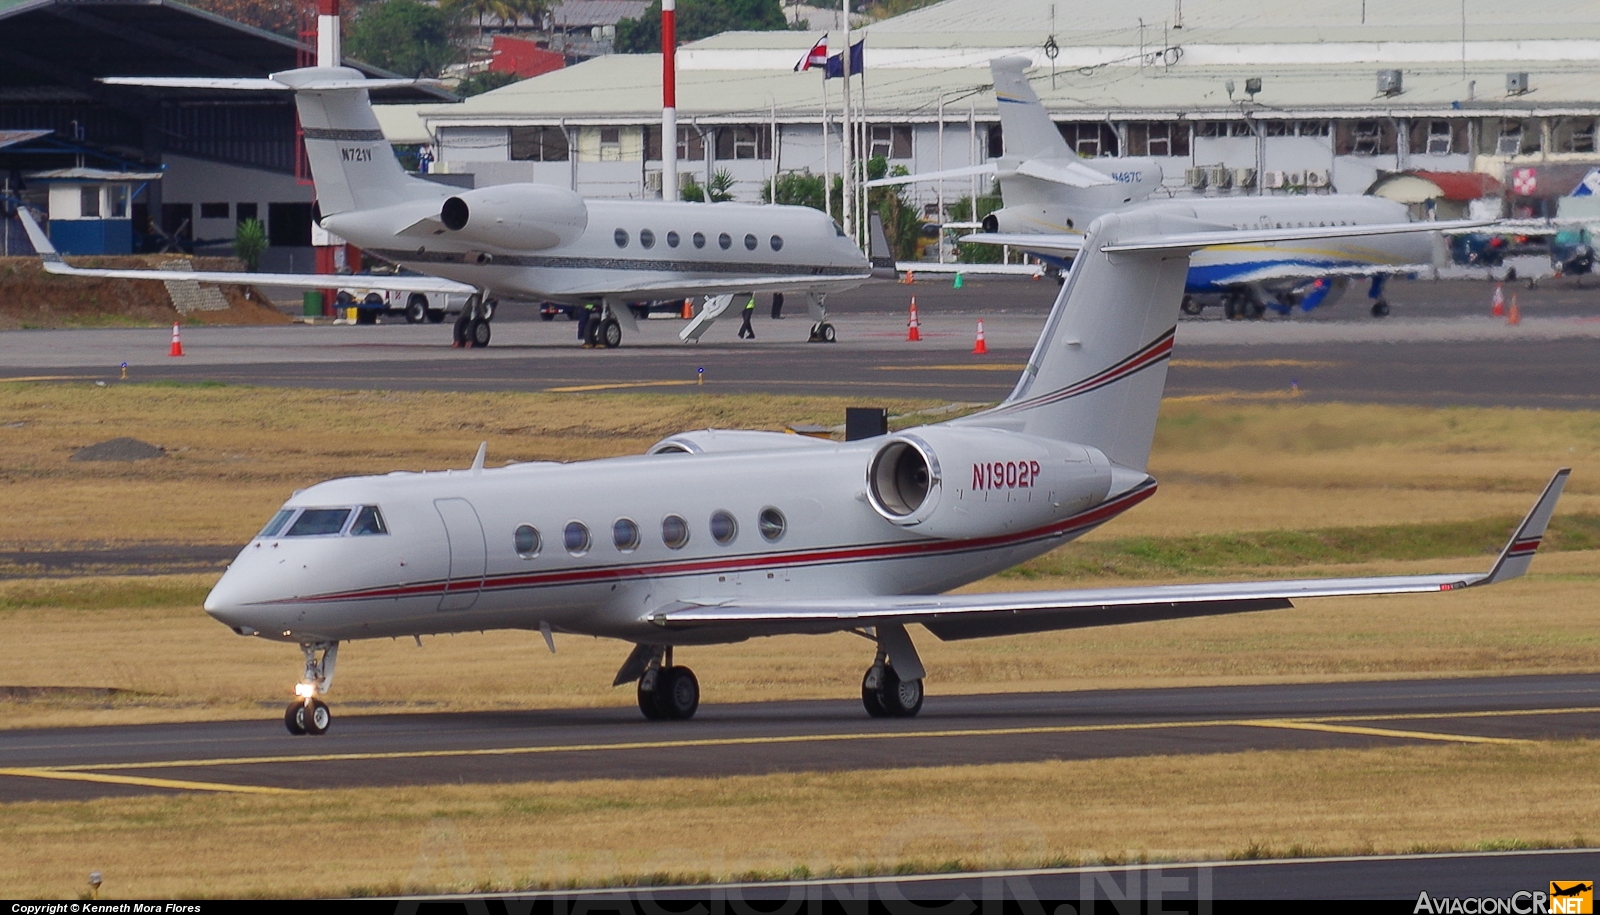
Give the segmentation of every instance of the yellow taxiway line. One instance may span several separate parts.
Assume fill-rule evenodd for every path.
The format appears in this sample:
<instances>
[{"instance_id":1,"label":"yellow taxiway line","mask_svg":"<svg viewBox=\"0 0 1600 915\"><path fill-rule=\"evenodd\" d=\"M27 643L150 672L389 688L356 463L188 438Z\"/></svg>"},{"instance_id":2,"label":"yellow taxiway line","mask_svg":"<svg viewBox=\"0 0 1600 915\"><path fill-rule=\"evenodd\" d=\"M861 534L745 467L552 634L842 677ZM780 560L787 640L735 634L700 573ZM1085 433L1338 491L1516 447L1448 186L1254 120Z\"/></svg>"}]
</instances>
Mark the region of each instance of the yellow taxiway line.
<instances>
[{"instance_id":1,"label":"yellow taxiway line","mask_svg":"<svg viewBox=\"0 0 1600 915\"><path fill-rule=\"evenodd\" d=\"M702 383L696 380L660 380L652 381L621 383L605 383L545 388L542 392L549 393L576 393L608 390L671 386L693 386Z\"/></svg>"},{"instance_id":2,"label":"yellow taxiway line","mask_svg":"<svg viewBox=\"0 0 1600 915\"><path fill-rule=\"evenodd\" d=\"M177 790L203 791L260 794L294 794L303 792L297 789L144 777L61 770L45 767L41 768L0 768L0 776L12 776L126 785Z\"/></svg>"}]
</instances>

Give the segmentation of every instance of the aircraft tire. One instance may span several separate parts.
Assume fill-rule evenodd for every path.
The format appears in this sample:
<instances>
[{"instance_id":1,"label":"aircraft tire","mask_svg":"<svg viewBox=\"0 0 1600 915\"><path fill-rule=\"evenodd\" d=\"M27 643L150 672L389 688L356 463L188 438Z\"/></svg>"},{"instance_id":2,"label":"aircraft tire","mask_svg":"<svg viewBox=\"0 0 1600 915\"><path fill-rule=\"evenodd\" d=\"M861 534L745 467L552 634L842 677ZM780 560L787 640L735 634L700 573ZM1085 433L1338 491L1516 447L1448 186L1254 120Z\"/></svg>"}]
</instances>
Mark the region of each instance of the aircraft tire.
<instances>
[{"instance_id":1,"label":"aircraft tire","mask_svg":"<svg viewBox=\"0 0 1600 915\"><path fill-rule=\"evenodd\" d=\"M622 340L622 330L618 321L612 318L607 318L601 322L599 332L599 340L605 348L612 349L619 347Z\"/></svg>"},{"instance_id":2,"label":"aircraft tire","mask_svg":"<svg viewBox=\"0 0 1600 915\"><path fill-rule=\"evenodd\" d=\"M1380 299L1372 305L1371 310L1372 317L1377 318L1387 317L1390 313L1390 307L1386 300Z\"/></svg>"},{"instance_id":3,"label":"aircraft tire","mask_svg":"<svg viewBox=\"0 0 1600 915\"><path fill-rule=\"evenodd\" d=\"M468 311L463 311L454 323L452 334L453 345L457 347L465 347L469 344L468 326L471 321Z\"/></svg>"},{"instance_id":4,"label":"aircraft tire","mask_svg":"<svg viewBox=\"0 0 1600 915\"><path fill-rule=\"evenodd\" d=\"M644 689L642 677L637 688L637 698L639 709L647 720L663 720L666 716L658 700L658 690L664 683L663 671L658 671L656 679L657 689L648 691Z\"/></svg>"},{"instance_id":5,"label":"aircraft tire","mask_svg":"<svg viewBox=\"0 0 1600 915\"><path fill-rule=\"evenodd\" d=\"M468 339L468 345L473 348L484 348L489 345L492 333L490 322L482 319L470 321L467 328Z\"/></svg>"},{"instance_id":6,"label":"aircraft tire","mask_svg":"<svg viewBox=\"0 0 1600 915\"><path fill-rule=\"evenodd\" d=\"M689 668L680 666L662 668L657 680L656 702L662 718L673 720L686 720L693 717L698 708L699 700L699 689L697 679Z\"/></svg>"},{"instance_id":7,"label":"aircraft tire","mask_svg":"<svg viewBox=\"0 0 1600 915\"><path fill-rule=\"evenodd\" d=\"M405 310L405 320L411 324L421 324L429 318L429 310L426 296L420 293L413 293L408 299Z\"/></svg>"},{"instance_id":8,"label":"aircraft tire","mask_svg":"<svg viewBox=\"0 0 1600 915\"><path fill-rule=\"evenodd\" d=\"M304 711L301 720L307 735L317 736L325 734L331 722L331 713L327 705L319 699L309 697L304 703L303 707Z\"/></svg>"},{"instance_id":9,"label":"aircraft tire","mask_svg":"<svg viewBox=\"0 0 1600 915\"><path fill-rule=\"evenodd\" d=\"M305 705L302 700L296 699L288 704L285 712L284 721L286 728L291 735L302 736L307 733L303 722Z\"/></svg>"},{"instance_id":10,"label":"aircraft tire","mask_svg":"<svg viewBox=\"0 0 1600 915\"><path fill-rule=\"evenodd\" d=\"M864 676L861 694L863 705L870 716L876 718L885 717L889 714L880 701L877 689L866 684L871 675L871 669Z\"/></svg>"},{"instance_id":11,"label":"aircraft tire","mask_svg":"<svg viewBox=\"0 0 1600 915\"><path fill-rule=\"evenodd\" d=\"M1237 297L1231 294L1227 294L1223 300L1224 317L1229 320L1235 320L1241 317L1237 303Z\"/></svg>"},{"instance_id":12,"label":"aircraft tire","mask_svg":"<svg viewBox=\"0 0 1600 915\"><path fill-rule=\"evenodd\" d=\"M819 328L819 337L822 342L828 343L832 343L836 342L836 332L834 326L829 323L824 323Z\"/></svg>"},{"instance_id":13,"label":"aircraft tire","mask_svg":"<svg viewBox=\"0 0 1600 915\"><path fill-rule=\"evenodd\" d=\"M879 703L882 707L886 717L909 718L917 715L923 704L923 689L921 680L901 680L891 667L885 667L877 692Z\"/></svg>"},{"instance_id":14,"label":"aircraft tire","mask_svg":"<svg viewBox=\"0 0 1600 915\"><path fill-rule=\"evenodd\" d=\"M1192 316L1199 316L1203 311L1203 305L1189 296L1184 296L1181 306L1181 309L1184 314Z\"/></svg>"}]
</instances>

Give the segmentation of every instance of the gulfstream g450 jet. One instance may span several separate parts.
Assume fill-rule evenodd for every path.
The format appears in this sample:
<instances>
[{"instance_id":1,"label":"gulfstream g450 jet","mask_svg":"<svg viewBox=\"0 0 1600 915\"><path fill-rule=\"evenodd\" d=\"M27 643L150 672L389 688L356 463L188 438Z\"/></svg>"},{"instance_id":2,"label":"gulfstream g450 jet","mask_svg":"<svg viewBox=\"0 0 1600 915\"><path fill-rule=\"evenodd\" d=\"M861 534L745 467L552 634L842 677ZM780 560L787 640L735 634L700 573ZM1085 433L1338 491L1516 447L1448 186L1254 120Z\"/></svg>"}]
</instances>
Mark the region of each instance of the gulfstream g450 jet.
<instances>
[{"instance_id":1,"label":"gulfstream g450 jet","mask_svg":"<svg viewBox=\"0 0 1600 915\"><path fill-rule=\"evenodd\" d=\"M833 340L833 327L826 322L825 295L860 285L872 276L869 262L828 215L809 207L584 199L568 188L536 183L504 184L464 191L404 174L381 130L368 98L369 90L411 83L407 80L369 80L350 68L304 68L261 79L210 78L112 78L103 81L121 85L294 93L317 194L320 225L373 254L438 279L361 277L362 287L478 293L457 325L457 342L487 346L491 332L481 301L500 296L600 306L601 320L593 323L596 342L615 348L634 319L625 302L761 292L804 293L813 314L813 340ZM240 275L79 269L61 262L36 228L30 232L51 273L238 283ZM291 274L253 274L249 283L322 288L328 278Z\"/></svg>"},{"instance_id":2,"label":"gulfstream g450 jet","mask_svg":"<svg viewBox=\"0 0 1600 915\"><path fill-rule=\"evenodd\" d=\"M959 639L1281 608L1305 597L1451 591L1505 581L1527 570L1568 472L1561 469L1486 573L1126 587L997 594L941 594L1058 547L1155 495L1157 483L1146 470L1191 251L1210 245L1409 231L1422 226L1236 231L1166 212L1108 214L1094 222L1014 392L992 409L950 421L846 444L754 431L702 431L670 436L639 456L563 464L527 463L487 469L482 448L470 470L345 478L298 491L238 556L204 602L207 612L242 635L300 644L306 666L284 720L292 733L322 733L330 721L325 700L341 642L494 628L606 636L629 644L614 683L636 683L639 707L650 718L689 718L699 703L698 679L672 656L676 646L727 643L779 633L857 632L874 643L861 685L863 704L872 715L909 716L921 709L925 671L909 628L916 623L939 639Z\"/></svg>"}]
</instances>

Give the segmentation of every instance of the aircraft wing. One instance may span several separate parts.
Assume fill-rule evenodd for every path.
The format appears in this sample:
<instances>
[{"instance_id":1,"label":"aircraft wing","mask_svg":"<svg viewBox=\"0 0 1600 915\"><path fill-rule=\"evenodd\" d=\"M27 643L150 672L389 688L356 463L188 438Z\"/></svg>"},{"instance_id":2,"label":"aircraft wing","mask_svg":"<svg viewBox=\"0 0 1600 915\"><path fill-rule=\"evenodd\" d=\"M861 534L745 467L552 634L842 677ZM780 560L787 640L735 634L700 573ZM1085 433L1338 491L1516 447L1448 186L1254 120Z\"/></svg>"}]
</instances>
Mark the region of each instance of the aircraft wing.
<instances>
[{"instance_id":1,"label":"aircraft wing","mask_svg":"<svg viewBox=\"0 0 1600 915\"><path fill-rule=\"evenodd\" d=\"M1145 586L1029 592L803 600L765 600L757 598L701 604L682 602L651 613L649 621L667 630L718 629L758 635L849 630L868 626L922 624L942 641L1284 608L1301 598L1439 592L1497 583L1524 575L1543 536L1570 469L1559 469L1487 572L1475 573Z\"/></svg>"},{"instance_id":2,"label":"aircraft wing","mask_svg":"<svg viewBox=\"0 0 1600 915\"><path fill-rule=\"evenodd\" d=\"M1207 228L1201 231L1181 232L1145 238L1130 238L1100 249L1106 253L1187 248L1196 250L1209 247L1325 239L1333 239L1427 232L1475 231L1493 223L1480 220L1447 221L1312 227L1241 229ZM977 233L960 237L961 242L1012 246L1031 251L1073 255L1082 249L1084 234ZM1396 272L1399 268L1386 266L1383 272Z\"/></svg>"},{"instance_id":3,"label":"aircraft wing","mask_svg":"<svg viewBox=\"0 0 1600 915\"><path fill-rule=\"evenodd\" d=\"M899 273L938 273L951 274L958 273L968 276L993 275L1036 277L1042 275L1045 270L1038 264L981 264L949 262L945 263L914 261L902 261L896 263L895 268Z\"/></svg>"},{"instance_id":4,"label":"aircraft wing","mask_svg":"<svg viewBox=\"0 0 1600 915\"><path fill-rule=\"evenodd\" d=\"M872 279L871 273L865 272L858 274L815 276L794 275L786 276L730 276L711 279L684 277L667 281L659 280L644 281L628 284L611 284L602 289L587 291L562 291L562 297L590 296L595 298L660 297L669 298L680 295L712 295L770 290L786 291L811 285L831 287L852 282L858 285Z\"/></svg>"},{"instance_id":5,"label":"aircraft wing","mask_svg":"<svg viewBox=\"0 0 1600 915\"><path fill-rule=\"evenodd\" d=\"M975 233L959 237L960 242L1014 247L1029 251L1074 256L1082 249L1085 235L1077 233L1045 234L1015 233Z\"/></svg>"},{"instance_id":6,"label":"aircraft wing","mask_svg":"<svg viewBox=\"0 0 1600 915\"><path fill-rule=\"evenodd\" d=\"M1372 265L1363 266L1319 267L1313 264L1299 264L1282 262L1265 265L1256 270L1229 276L1228 282L1244 284L1270 282L1278 280L1299 279L1322 277L1365 277L1415 273L1431 270L1433 265L1425 264Z\"/></svg>"},{"instance_id":7,"label":"aircraft wing","mask_svg":"<svg viewBox=\"0 0 1600 915\"><path fill-rule=\"evenodd\" d=\"M72 267L62 258L26 207L19 207L18 213L30 241L41 257L43 269L48 273L57 275L161 281L191 281L229 285L277 286L310 289L324 289L342 286L358 286L364 289L469 294L477 291L475 287L439 277L256 273L239 272L86 268Z\"/></svg>"}]
</instances>

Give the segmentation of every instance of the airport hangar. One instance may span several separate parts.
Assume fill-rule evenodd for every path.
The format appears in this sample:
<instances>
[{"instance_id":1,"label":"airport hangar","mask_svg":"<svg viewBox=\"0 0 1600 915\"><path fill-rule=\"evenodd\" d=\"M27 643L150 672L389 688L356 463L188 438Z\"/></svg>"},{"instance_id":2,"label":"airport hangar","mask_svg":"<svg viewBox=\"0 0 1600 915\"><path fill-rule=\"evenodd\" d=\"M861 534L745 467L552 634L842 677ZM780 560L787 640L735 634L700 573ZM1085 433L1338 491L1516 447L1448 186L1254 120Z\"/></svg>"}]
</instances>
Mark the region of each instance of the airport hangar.
<instances>
[{"instance_id":1,"label":"airport hangar","mask_svg":"<svg viewBox=\"0 0 1600 915\"><path fill-rule=\"evenodd\" d=\"M1555 206L1600 159L1600 10L1589 0L1431 0L1394 4L1147 0L1068 6L1043 0L949 0L865 27L865 104L870 153L917 174L996 158L1004 150L987 62L1014 53L1033 59L1033 85L1074 148L1083 156L1154 156L1172 194L1363 193L1383 174L1408 171L1481 173L1487 211L1503 206L1507 215L1554 215ZM379 113L392 141L435 144L436 171L471 177L479 185L531 180L566 185L592 197L646 197L660 194L660 57L651 54L600 57L451 105L398 106ZM678 50L678 169L702 182L717 169L733 174L737 199L755 200L776 172L840 170L840 79L827 81L828 155L824 160L822 76L792 69L821 33L817 32L727 32ZM982 188L973 179L957 179L912 190L931 220L945 204ZM1465 214L1467 201L1447 200L1439 215ZM1513 196L1509 203L1493 198L1501 185ZM843 37L834 32L829 49L838 54ZM1514 180L1531 168L1534 182Z\"/></svg>"},{"instance_id":2,"label":"airport hangar","mask_svg":"<svg viewBox=\"0 0 1600 915\"><path fill-rule=\"evenodd\" d=\"M200 253L228 253L236 222L253 216L265 222L271 244L263 261L265 269L310 272L313 262L309 225L313 190L300 156L293 102L286 96L104 86L95 79L110 76L191 76L258 77L304 64L314 58L314 40L303 43L168 0L0 0L0 179L15 192L23 184L25 198L64 222L93 213L125 233L152 234L145 225L198 242ZM454 97L437 89L392 89L386 99L443 101ZM84 195L47 193L47 185L82 181ZM374 77L394 75L353 61L347 63Z\"/></svg>"}]
</instances>

